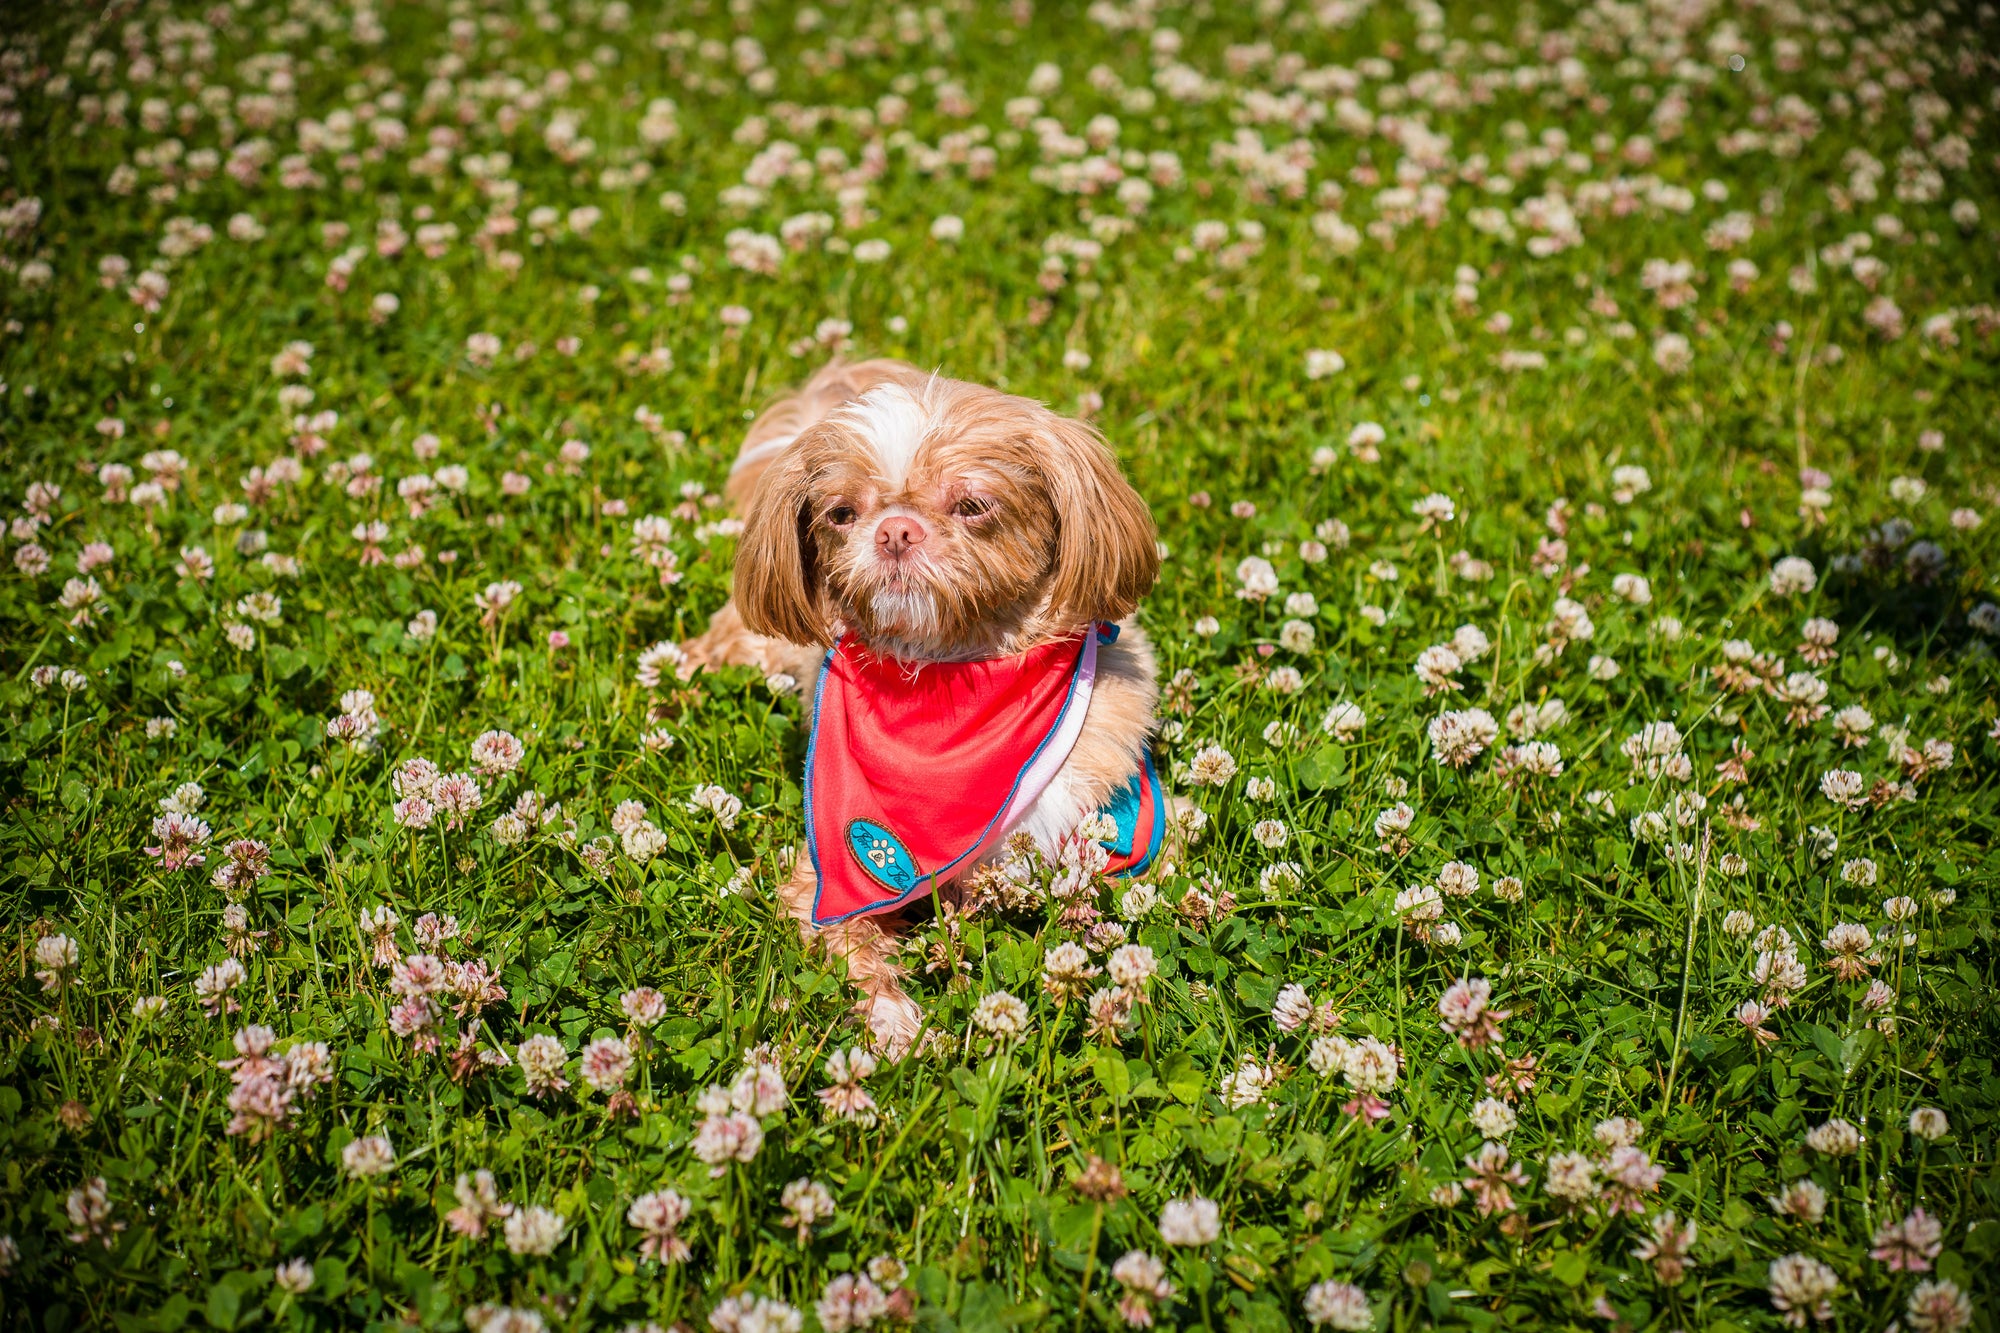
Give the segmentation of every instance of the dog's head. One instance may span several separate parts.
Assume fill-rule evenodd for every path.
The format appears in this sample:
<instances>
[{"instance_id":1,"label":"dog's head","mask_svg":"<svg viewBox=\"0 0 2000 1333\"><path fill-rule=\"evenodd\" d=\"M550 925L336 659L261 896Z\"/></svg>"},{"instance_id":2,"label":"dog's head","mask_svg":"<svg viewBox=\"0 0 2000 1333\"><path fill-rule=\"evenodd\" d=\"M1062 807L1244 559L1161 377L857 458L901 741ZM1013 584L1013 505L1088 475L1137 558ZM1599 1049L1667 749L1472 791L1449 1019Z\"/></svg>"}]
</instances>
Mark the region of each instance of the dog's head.
<instances>
[{"instance_id":1,"label":"dog's head","mask_svg":"<svg viewBox=\"0 0 2000 1333\"><path fill-rule=\"evenodd\" d=\"M915 378L877 385L803 433L765 475L748 509L735 572L735 600L752 631L800 643L827 643L841 625L876 649L919 661L978 656L1006 644L1129 615L1157 577L1159 563L1152 518L1096 431L1034 402L962 381Z\"/></svg>"}]
</instances>

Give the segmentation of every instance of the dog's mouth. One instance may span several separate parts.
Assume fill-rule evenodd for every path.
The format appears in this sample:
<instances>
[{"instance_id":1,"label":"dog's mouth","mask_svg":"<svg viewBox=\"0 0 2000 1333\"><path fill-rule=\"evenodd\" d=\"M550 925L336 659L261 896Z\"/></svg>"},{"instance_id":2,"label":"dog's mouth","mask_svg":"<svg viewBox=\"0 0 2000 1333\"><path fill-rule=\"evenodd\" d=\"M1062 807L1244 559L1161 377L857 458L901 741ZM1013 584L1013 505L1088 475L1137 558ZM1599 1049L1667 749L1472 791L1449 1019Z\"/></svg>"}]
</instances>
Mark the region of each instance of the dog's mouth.
<instances>
[{"instance_id":1,"label":"dog's mouth","mask_svg":"<svg viewBox=\"0 0 2000 1333\"><path fill-rule=\"evenodd\" d=\"M881 630L912 638L927 637L938 628L939 612L937 599L933 593L913 580L899 575L888 580L875 591L870 599L871 617Z\"/></svg>"},{"instance_id":2,"label":"dog's mouth","mask_svg":"<svg viewBox=\"0 0 2000 1333\"><path fill-rule=\"evenodd\" d=\"M955 660L994 653L1027 609L1008 589L982 586L978 571L947 571L930 560L905 557L895 560L870 560L833 582L830 590L846 624L874 647L910 660Z\"/></svg>"},{"instance_id":3,"label":"dog's mouth","mask_svg":"<svg viewBox=\"0 0 2000 1333\"><path fill-rule=\"evenodd\" d=\"M920 553L914 550L895 556L877 555L861 564L847 584L855 605L868 605L883 624L908 625L912 617L934 624L938 611L948 599L941 595L941 573Z\"/></svg>"}]
</instances>

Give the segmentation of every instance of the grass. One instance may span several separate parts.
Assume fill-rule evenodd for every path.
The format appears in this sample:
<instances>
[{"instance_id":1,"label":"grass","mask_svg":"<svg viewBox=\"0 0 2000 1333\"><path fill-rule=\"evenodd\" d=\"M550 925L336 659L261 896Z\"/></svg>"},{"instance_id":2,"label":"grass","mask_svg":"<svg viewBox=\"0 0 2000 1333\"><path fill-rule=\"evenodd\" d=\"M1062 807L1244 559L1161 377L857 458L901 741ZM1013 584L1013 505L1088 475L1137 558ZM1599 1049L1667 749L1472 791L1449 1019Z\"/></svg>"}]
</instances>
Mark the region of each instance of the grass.
<instances>
[{"instance_id":1,"label":"grass","mask_svg":"<svg viewBox=\"0 0 2000 1333\"><path fill-rule=\"evenodd\" d=\"M578 5L17 7L6 16L0 441L13 527L0 588L0 893L15 978L0 996L0 1318L9 1328L837 1328L1301 1327L1778 1328L1785 1312L1838 1329L1991 1327L1995 1288L1994 741L1995 253L1990 13L1824 4L1804 12L1169 5L711 6ZM801 700L743 672L640 683L641 651L697 632L728 593L733 542L716 497L747 418L833 353L897 355L1095 415L1156 515L1170 558L1142 613L1172 678L1160 754L1208 824L1125 928L1158 962L1122 1028L1043 987L1045 952L1074 935L1042 897L919 929L911 985L940 1037L926 1054L852 1080L877 1110L843 1119L814 1096L863 1036L844 980L774 912L772 890L800 836ZM465 772L489 730L522 742L461 827L400 825L404 760ZM1439 1003L1460 978L1490 981L1505 1043L1445 1030ZM1432 697L1412 665L1466 624L1489 642ZM1459 766L1434 722L1473 708L1501 731ZM698 1099L760 1066L789 1090L714 1110ZM994 1033L974 1011L1000 990L1026 1002L1026 1031ZM749 1119L762 1146L713 1170L698 1154ZM207 830L181 865L164 799ZM1355 1052L1400 1052L1391 1086ZM1738 1014L1767 1000L1764 1044Z\"/></svg>"}]
</instances>

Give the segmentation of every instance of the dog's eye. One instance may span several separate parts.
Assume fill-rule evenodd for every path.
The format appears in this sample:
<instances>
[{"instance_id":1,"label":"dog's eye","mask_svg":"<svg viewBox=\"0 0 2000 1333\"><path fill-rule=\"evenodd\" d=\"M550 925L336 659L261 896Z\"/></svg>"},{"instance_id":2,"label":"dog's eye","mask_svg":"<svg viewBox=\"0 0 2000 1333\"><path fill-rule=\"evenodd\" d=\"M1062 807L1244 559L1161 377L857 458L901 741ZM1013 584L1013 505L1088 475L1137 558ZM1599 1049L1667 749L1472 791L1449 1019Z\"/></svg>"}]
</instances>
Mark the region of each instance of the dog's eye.
<instances>
[{"instance_id":1,"label":"dog's eye","mask_svg":"<svg viewBox=\"0 0 2000 1333\"><path fill-rule=\"evenodd\" d=\"M990 511L991 505L985 500L968 496L958 501L953 507L952 512L957 516L965 518L974 518L982 516Z\"/></svg>"},{"instance_id":2,"label":"dog's eye","mask_svg":"<svg viewBox=\"0 0 2000 1333\"><path fill-rule=\"evenodd\" d=\"M826 517L829 524L837 528L843 528L852 524L857 516L856 512L852 507L845 505L836 505L828 511Z\"/></svg>"}]
</instances>

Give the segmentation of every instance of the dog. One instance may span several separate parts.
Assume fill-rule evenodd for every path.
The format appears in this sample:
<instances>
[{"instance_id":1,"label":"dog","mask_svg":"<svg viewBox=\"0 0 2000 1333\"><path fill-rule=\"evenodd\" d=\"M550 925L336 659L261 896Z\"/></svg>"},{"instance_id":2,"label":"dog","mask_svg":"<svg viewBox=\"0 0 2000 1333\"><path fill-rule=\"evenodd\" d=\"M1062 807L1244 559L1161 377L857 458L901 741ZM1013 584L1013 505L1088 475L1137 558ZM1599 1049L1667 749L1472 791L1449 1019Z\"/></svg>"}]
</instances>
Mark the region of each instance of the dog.
<instances>
[{"instance_id":1,"label":"dog","mask_svg":"<svg viewBox=\"0 0 2000 1333\"><path fill-rule=\"evenodd\" d=\"M896 916L996 859L1010 836L1025 832L1046 855L1108 803L1130 815L1134 831L1117 857L1133 866L1141 834L1158 850L1164 803L1147 753L1158 699L1156 657L1132 614L1158 576L1161 555L1151 514L1095 428L1025 398L883 359L829 364L753 420L724 492L743 520L731 599L684 651L696 666L747 665L815 684L807 776L808 838L779 897L807 938L845 961L878 1047L899 1058L922 1030L923 1013L901 988ZM1001 785L1019 768L1013 798L1000 801ZM938 846L934 856L910 849L927 837Z\"/></svg>"}]
</instances>

